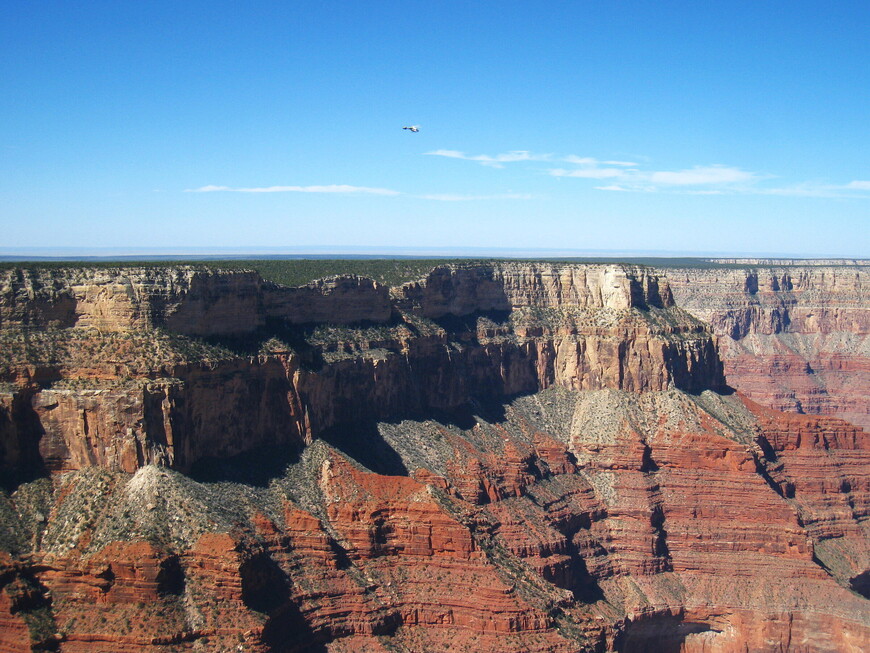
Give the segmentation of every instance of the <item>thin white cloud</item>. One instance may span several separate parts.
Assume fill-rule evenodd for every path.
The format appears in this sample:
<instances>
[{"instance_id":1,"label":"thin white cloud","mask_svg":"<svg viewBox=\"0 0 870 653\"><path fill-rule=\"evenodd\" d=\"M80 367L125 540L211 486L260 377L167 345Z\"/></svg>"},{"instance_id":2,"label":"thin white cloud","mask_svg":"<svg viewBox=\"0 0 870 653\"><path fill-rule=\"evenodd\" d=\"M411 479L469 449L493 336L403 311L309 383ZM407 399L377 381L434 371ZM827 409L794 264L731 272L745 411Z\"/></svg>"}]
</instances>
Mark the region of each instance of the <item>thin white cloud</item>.
<instances>
[{"instance_id":1,"label":"thin white cloud","mask_svg":"<svg viewBox=\"0 0 870 653\"><path fill-rule=\"evenodd\" d=\"M346 194L359 193L392 196L405 194L398 191L388 189L343 185L301 186L239 187L233 187L214 185L208 185L197 188L184 190L186 192L199 193L222 192L249 193L273 193L290 192L313 193L333 193ZM530 194L509 192L509 193L487 195L439 194L429 194L415 195L419 198L429 200L452 202L492 200L527 200L534 199L534 195Z\"/></svg>"},{"instance_id":2,"label":"thin white cloud","mask_svg":"<svg viewBox=\"0 0 870 653\"><path fill-rule=\"evenodd\" d=\"M739 167L720 164L697 165L679 170L644 170L649 164L649 158L639 154L628 155L637 160L605 159L575 155L539 154L526 150L516 150L494 155L470 155L462 151L440 149L424 153L428 155L465 160L496 168L503 168L504 164L523 162L557 162L569 165L546 170L546 174L559 178L563 177L596 180L606 180L613 183L593 187L598 190L626 192L665 192L675 194L698 195L748 194L830 198L869 198L865 193L870 190L870 180L854 180L846 184L836 185L807 182L784 187L765 187L764 182L776 176L745 170ZM461 201L478 197L446 194L417 196L445 201ZM481 199L492 199L497 196L480 196Z\"/></svg>"},{"instance_id":3,"label":"thin white cloud","mask_svg":"<svg viewBox=\"0 0 870 653\"><path fill-rule=\"evenodd\" d=\"M755 190L759 194L783 196L808 197L830 197L838 195L829 187L795 186L790 187L767 188Z\"/></svg>"},{"instance_id":4,"label":"thin white cloud","mask_svg":"<svg viewBox=\"0 0 870 653\"><path fill-rule=\"evenodd\" d=\"M426 155L437 156L467 160L471 160L469 156L460 151L454 150L450 150L441 149L423 153Z\"/></svg>"},{"instance_id":5,"label":"thin white cloud","mask_svg":"<svg viewBox=\"0 0 870 653\"><path fill-rule=\"evenodd\" d=\"M632 192L632 189L631 189L615 184L611 185L594 187L596 188L594 189L607 191L628 192Z\"/></svg>"},{"instance_id":6,"label":"thin white cloud","mask_svg":"<svg viewBox=\"0 0 870 653\"><path fill-rule=\"evenodd\" d=\"M846 191L855 190L854 187L839 185L824 185L807 183L786 187L758 188L752 190L755 194L779 196L794 197L817 198L838 198L857 197L853 194Z\"/></svg>"},{"instance_id":7,"label":"thin white cloud","mask_svg":"<svg viewBox=\"0 0 870 653\"><path fill-rule=\"evenodd\" d=\"M638 169L633 162L600 162L596 159L575 157L565 158L580 166L572 169L558 168L547 171L551 176L607 180L613 180L612 184L594 187L598 190L645 192L657 192L664 191L690 194L722 194L726 192L745 192L764 176L735 167L719 165L696 166L692 168L673 171L660 170L646 171ZM618 163L625 164L625 167L611 167Z\"/></svg>"},{"instance_id":8,"label":"thin white cloud","mask_svg":"<svg viewBox=\"0 0 870 653\"><path fill-rule=\"evenodd\" d=\"M489 200L529 200L534 198L532 194L510 193L505 194L485 195L471 195L449 194L430 194L418 196L421 198L429 200L453 202Z\"/></svg>"},{"instance_id":9,"label":"thin white cloud","mask_svg":"<svg viewBox=\"0 0 870 653\"><path fill-rule=\"evenodd\" d=\"M580 165L589 166L596 166L600 163L597 159L590 157L581 157L574 155L568 155L560 159L562 162Z\"/></svg>"},{"instance_id":10,"label":"thin white cloud","mask_svg":"<svg viewBox=\"0 0 870 653\"><path fill-rule=\"evenodd\" d=\"M660 185L673 187L702 185L709 186L729 185L752 182L758 179L758 175L736 168L724 166L697 166L691 169L676 171L656 171L646 172L633 169L625 169L609 167L587 166L574 169L550 169L549 174L553 176L598 179L617 179L624 185L643 186L644 190L651 185L655 187Z\"/></svg>"},{"instance_id":11,"label":"thin white cloud","mask_svg":"<svg viewBox=\"0 0 870 653\"><path fill-rule=\"evenodd\" d=\"M552 169L548 172L551 176L562 177L571 177L597 179L602 179L620 177L625 176L625 171L617 168L605 168L590 167L586 168L580 168L572 170L560 169Z\"/></svg>"},{"instance_id":12,"label":"thin white cloud","mask_svg":"<svg viewBox=\"0 0 870 653\"><path fill-rule=\"evenodd\" d=\"M699 166L689 169L677 171L657 171L647 174L646 179L653 184L662 184L672 186L704 185L730 184L751 182L759 178L754 174L737 168L717 165L711 166Z\"/></svg>"},{"instance_id":13,"label":"thin white cloud","mask_svg":"<svg viewBox=\"0 0 870 653\"><path fill-rule=\"evenodd\" d=\"M728 192L751 192L754 185L766 177L737 167L717 164L696 166L679 170L641 170L639 162L613 159L601 160L594 157L574 155L537 154L526 150L517 150L495 155L469 155L462 151L439 149L425 154L476 162L483 165L501 168L507 163L540 161L557 161L574 167L560 167L547 170L549 176L597 180L610 180L615 183L596 187L597 189L642 192L655 192L664 190L694 194L722 194ZM863 182L853 182L852 188L863 190ZM688 190L694 187L701 187L696 190Z\"/></svg>"},{"instance_id":14,"label":"thin white cloud","mask_svg":"<svg viewBox=\"0 0 870 653\"><path fill-rule=\"evenodd\" d=\"M557 177L569 177L593 179L614 179L618 178L627 180L633 177L636 171L630 168L637 165L633 162L623 161L601 161L592 157L581 157L574 155L569 155L559 159L563 162L580 166L572 169L557 168L549 170L548 174Z\"/></svg>"},{"instance_id":15,"label":"thin white cloud","mask_svg":"<svg viewBox=\"0 0 870 653\"><path fill-rule=\"evenodd\" d=\"M391 196L402 194L398 191L389 189L347 185L337 185L290 186L246 187L235 188L225 186L209 185L194 189L188 189L184 192L195 192L199 193L212 192L264 193L281 193L285 192L346 194L355 193Z\"/></svg>"},{"instance_id":16,"label":"thin white cloud","mask_svg":"<svg viewBox=\"0 0 870 653\"><path fill-rule=\"evenodd\" d=\"M816 182L806 182L784 187L763 188L753 189L757 194L800 197L836 198L866 199L870 197L870 181L862 180L855 180L846 184L827 184Z\"/></svg>"},{"instance_id":17,"label":"thin white cloud","mask_svg":"<svg viewBox=\"0 0 870 653\"><path fill-rule=\"evenodd\" d=\"M515 150L504 153L492 155L485 154L473 155L457 150L441 149L423 153L426 155L457 159L475 162L490 167L503 168L505 163L510 163L534 161L558 161L579 166L583 166L588 169L600 169L602 165L628 168L638 166L636 162L617 160L611 160L601 161L593 157L583 157L576 155L557 156L549 153L534 153L527 150ZM585 176L593 178L612 176L612 174L597 175L576 175L567 175L568 176Z\"/></svg>"},{"instance_id":18,"label":"thin white cloud","mask_svg":"<svg viewBox=\"0 0 870 653\"><path fill-rule=\"evenodd\" d=\"M193 189L186 189L185 192L197 192L201 193L208 192L231 191L234 189L224 186L211 185L207 185L199 188Z\"/></svg>"},{"instance_id":19,"label":"thin white cloud","mask_svg":"<svg viewBox=\"0 0 870 653\"><path fill-rule=\"evenodd\" d=\"M547 160L552 156L548 154L534 154L528 151L523 150L519 150L493 155L469 155L463 152L455 150L446 150L442 149L424 153L425 155L446 157L476 162L491 167L502 168L504 163L510 163L524 161L542 161Z\"/></svg>"},{"instance_id":20,"label":"thin white cloud","mask_svg":"<svg viewBox=\"0 0 870 653\"><path fill-rule=\"evenodd\" d=\"M612 160L599 161L598 159L591 157L582 157L575 155L567 155L558 160L567 163L586 166L592 166L597 167L603 164L604 165L626 167L637 167L637 163L628 161Z\"/></svg>"}]
</instances>

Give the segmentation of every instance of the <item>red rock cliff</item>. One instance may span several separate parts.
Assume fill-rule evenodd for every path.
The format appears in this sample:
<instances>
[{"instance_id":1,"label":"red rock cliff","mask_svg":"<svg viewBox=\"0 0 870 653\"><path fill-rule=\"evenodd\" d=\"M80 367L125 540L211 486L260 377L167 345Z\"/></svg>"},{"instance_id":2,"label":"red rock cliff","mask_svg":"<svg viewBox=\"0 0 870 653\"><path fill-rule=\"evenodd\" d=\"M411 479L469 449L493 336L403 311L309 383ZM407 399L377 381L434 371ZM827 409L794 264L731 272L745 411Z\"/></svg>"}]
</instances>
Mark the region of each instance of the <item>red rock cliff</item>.
<instances>
[{"instance_id":1,"label":"red rock cliff","mask_svg":"<svg viewBox=\"0 0 870 653\"><path fill-rule=\"evenodd\" d=\"M0 580L9 611L0 615L10 647L36 639L66 651L197 649L270 651L449 650L456 647L486 651L769 651L793 641L810 651L863 651L870 640L867 593L870 456L866 434L839 420L786 416L733 395L688 395L676 390L641 394L612 390L579 392L555 388L443 420L405 421L349 428L280 461L265 487L257 480L264 462L236 460L223 477L196 479L150 465L132 475L90 468L56 477L54 482L23 484L0 503L4 516L2 539L12 554L0 562Z\"/></svg>"},{"instance_id":2,"label":"red rock cliff","mask_svg":"<svg viewBox=\"0 0 870 653\"><path fill-rule=\"evenodd\" d=\"M0 651L257 651L396 651L673 652L862 651L870 649L870 442L861 428L832 417L783 414L725 390L721 363L708 327L675 305L670 283L647 270L625 266L502 264L438 267L422 280L391 290L351 276L293 289L274 287L251 274L133 271L124 279L107 272L9 273L1 292L0 457L5 485L0 500Z\"/></svg>"},{"instance_id":3,"label":"red rock cliff","mask_svg":"<svg viewBox=\"0 0 870 653\"><path fill-rule=\"evenodd\" d=\"M717 335L728 382L757 401L777 409L807 413L836 415L870 429L870 400L866 391L870 384L870 268L859 263L840 265L770 266L761 261L745 261L741 267L733 268L667 270L667 275L678 304L700 319L710 324Z\"/></svg>"},{"instance_id":4,"label":"red rock cliff","mask_svg":"<svg viewBox=\"0 0 870 653\"><path fill-rule=\"evenodd\" d=\"M12 386L0 398L0 465L42 465L56 471L96 464L126 471L154 462L186 469L204 456L230 456L258 446L308 442L328 428L366 416L379 419L459 406L473 396L502 397L557 385L579 390L605 387L644 392L676 387L694 390L724 385L720 363L707 327L674 306L667 284L643 270L617 266L505 265L437 268L425 280L396 289L392 306L383 287L357 278L334 279L291 290L265 285L255 275L207 273L186 268L169 270L163 279L156 271L134 269L114 278L111 270L96 270L90 282L85 271L8 273L0 315L13 344L0 370ZM265 341L267 348L243 357L231 350L212 351L200 340L180 340L175 336L235 336L230 348ZM209 362L187 362L191 348ZM65 308L66 320L48 320ZM337 327L349 321L365 327Z\"/></svg>"}]
</instances>

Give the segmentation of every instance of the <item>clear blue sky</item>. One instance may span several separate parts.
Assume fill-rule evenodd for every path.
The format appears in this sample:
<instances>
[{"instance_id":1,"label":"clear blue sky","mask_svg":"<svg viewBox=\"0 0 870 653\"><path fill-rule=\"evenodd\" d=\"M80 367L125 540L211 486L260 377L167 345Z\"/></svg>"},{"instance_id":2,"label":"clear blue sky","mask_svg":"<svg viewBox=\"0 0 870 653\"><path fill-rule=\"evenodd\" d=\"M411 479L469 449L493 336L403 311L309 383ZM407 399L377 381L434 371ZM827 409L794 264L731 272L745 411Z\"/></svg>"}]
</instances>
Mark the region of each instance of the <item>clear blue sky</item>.
<instances>
[{"instance_id":1,"label":"clear blue sky","mask_svg":"<svg viewBox=\"0 0 870 653\"><path fill-rule=\"evenodd\" d=\"M870 2L661 2L602 0L563 2L262 2L1 0L0 22L0 250L12 247L494 247L764 253L870 257ZM400 128L419 123L419 134Z\"/></svg>"}]
</instances>

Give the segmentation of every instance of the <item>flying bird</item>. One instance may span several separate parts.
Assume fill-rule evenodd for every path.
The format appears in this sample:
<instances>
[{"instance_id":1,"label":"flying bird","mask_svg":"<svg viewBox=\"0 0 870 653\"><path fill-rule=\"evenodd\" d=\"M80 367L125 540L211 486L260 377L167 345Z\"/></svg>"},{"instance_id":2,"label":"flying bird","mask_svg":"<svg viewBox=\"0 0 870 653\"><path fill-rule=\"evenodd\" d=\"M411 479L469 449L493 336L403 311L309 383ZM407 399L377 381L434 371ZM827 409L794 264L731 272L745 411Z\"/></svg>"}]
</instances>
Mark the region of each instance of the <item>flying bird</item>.
<instances>
[{"instance_id":1,"label":"flying bird","mask_svg":"<svg viewBox=\"0 0 870 653\"><path fill-rule=\"evenodd\" d=\"M411 132L415 132L415 133L420 131L420 126L418 125L414 125L412 126L404 126L403 129L406 130L410 130Z\"/></svg>"}]
</instances>

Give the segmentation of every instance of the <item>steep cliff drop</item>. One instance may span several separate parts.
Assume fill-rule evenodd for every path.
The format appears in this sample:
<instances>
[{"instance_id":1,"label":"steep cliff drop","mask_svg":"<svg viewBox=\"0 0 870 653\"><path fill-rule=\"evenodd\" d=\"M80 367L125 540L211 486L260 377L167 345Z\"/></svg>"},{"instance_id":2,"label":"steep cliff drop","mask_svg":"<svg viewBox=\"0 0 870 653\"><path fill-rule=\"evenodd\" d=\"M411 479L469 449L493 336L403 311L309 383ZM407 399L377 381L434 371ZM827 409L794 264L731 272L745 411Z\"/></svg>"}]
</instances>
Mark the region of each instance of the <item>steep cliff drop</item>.
<instances>
[{"instance_id":1,"label":"steep cliff drop","mask_svg":"<svg viewBox=\"0 0 870 653\"><path fill-rule=\"evenodd\" d=\"M501 264L437 267L423 279L390 289L357 277L332 278L297 288L278 287L251 273L225 273L192 268L12 270L0 279L0 460L5 486L0 505L0 651L197 651L667 651L693 653L752 651L862 651L870 648L870 438L860 427L833 417L781 413L728 388L711 329L680 307L665 276L633 266Z\"/></svg>"},{"instance_id":2,"label":"steep cliff drop","mask_svg":"<svg viewBox=\"0 0 870 653\"><path fill-rule=\"evenodd\" d=\"M742 260L730 266L710 269L671 269L666 272L679 305L710 325L719 338L719 346L729 383L755 400L772 407L791 412L835 415L870 430L870 304L870 266L850 261L839 264L785 265L778 261Z\"/></svg>"}]
</instances>

